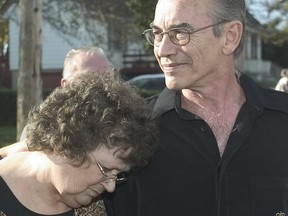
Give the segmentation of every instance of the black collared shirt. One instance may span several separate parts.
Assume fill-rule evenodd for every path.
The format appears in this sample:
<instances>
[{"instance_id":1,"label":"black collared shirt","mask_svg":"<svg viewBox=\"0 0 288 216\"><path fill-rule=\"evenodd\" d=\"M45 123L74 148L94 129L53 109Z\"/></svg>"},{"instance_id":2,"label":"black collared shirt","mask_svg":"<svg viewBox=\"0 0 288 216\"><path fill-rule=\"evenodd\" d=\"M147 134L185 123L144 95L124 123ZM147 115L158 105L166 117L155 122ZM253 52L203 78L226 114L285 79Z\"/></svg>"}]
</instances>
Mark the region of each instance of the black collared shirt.
<instances>
[{"instance_id":1,"label":"black collared shirt","mask_svg":"<svg viewBox=\"0 0 288 216\"><path fill-rule=\"evenodd\" d=\"M246 97L246 101L239 113L222 158L220 156L215 136L207 123L192 113L180 108L180 93L166 89L157 97L151 99L150 102L159 121L160 133L160 146L149 165L133 174L126 185L117 188L116 192L107 198L106 202L108 214L115 216L221 216L269 216L284 213L288 216L288 94L263 88L259 86L245 75L241 74L238 78L239 82L243 89Z\"/></svg>"}]
</instances>

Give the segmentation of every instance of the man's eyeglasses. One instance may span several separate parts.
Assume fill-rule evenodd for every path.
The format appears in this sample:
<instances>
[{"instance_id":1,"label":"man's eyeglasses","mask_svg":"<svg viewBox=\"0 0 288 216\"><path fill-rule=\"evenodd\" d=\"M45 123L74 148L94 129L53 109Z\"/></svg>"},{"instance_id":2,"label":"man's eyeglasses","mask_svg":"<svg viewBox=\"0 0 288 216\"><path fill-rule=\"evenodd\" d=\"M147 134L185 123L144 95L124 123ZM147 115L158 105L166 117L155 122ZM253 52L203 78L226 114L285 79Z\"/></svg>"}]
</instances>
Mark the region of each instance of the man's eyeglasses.
<instances>
[{"instance_id":1,"label":"man's eyeglasses","mask_svg":"<svg viewBox=\"0 0 288 216\"><path fill-rule=\"evenodd\" d=\"M103 175L103 179L102 177L101 182L105 183L109 183L113 181L117 182L116 183L116 184L120 184L127 181L127 178L124 173L121 173L117 175L113 174L107 174L104 170L104 169L100 163L98 162L96 162L100 170Z\"/></svg>"},{"instance_id":2,"label":"man's eyeglasses","mask_svg":"<svg viewBox=\"0 0 288 216\"><path fill-rule=\"evenodd\" d=\"M225 20L214 24L203 27L198 29L190 30L183 28L173 28L165 32L162 32L157 29L146 29L143 33L148 43L154 46L158 47L160 44L163 38L164 34L168 35L171 42L176 45L183 46L189 43L190 41L190 35L205 29L222 24L229 21Z\"/></svg>"}]
</instances>

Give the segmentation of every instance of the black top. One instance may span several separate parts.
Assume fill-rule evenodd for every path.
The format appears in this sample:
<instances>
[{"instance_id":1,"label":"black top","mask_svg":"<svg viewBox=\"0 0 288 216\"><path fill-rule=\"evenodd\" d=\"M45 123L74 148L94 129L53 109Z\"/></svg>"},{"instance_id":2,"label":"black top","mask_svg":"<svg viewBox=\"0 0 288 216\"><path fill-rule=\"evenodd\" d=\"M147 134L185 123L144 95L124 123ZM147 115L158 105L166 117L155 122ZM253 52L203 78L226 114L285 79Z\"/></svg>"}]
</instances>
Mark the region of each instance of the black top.
<instances>
[{"instance_id":1,"label":"black top","mask_svg":"<svg viewBox=\"0 0 288 216\"><path fill-rule=\"evenodd\" d=\"M149 165L131 175L126 184L118 187L113 195L106 194L105 204L109 215L118 216L247 216L257 216L288 215L288 94L260 87L253 80L242 74L238 79L245 93L246 101L239 113L232 132L228 140L224 155L220 157L217 143L214 135L207 123L192 113L188 112L180 107L180 93L166 89L151 101L154 105L154 111L159 120L160 132L160 146Z\"/></svg>"},{"instance_id":2,"label":"black top","mask_svg":"<svg viewBox=\"0 0 288 216\"><path fill-rule=\"evenodd\" d=\"M39 214L32 211L23 206L14 195L4 180L0 177L0 216L43 216L43 214ZM55 216L73 216L74 214L74 209L70 211L65 213L59 214L55 214Z\"/></svg>"}]
</instances>

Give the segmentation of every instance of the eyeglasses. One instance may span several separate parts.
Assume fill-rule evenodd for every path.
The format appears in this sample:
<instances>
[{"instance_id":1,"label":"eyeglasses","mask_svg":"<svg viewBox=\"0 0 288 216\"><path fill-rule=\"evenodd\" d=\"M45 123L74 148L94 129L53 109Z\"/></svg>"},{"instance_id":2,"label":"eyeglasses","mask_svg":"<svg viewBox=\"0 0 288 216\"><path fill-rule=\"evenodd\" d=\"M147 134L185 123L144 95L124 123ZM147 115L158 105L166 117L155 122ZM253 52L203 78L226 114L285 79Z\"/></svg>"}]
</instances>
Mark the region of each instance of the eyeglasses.
<instances>
[{"instance_id":1,"label":"eyeglasses","mask_svg":"<svg viewBox=\"0 0 288 216\"><path fill-rule=\"evenodd\" d=\"M117 183L115 184L120 184L127 181L127 178L124 173L121 173L117 175L113 174L107 174L104 170L104 169L100 163L98 162L96 162L100 170L104 177L101 180L101 182L105 183L109 183L114 181Z\"/></svg>"},{"instance_id":2,"label":"eyeglasses","mask_svg":"<svg viewBox=\"0 0 288 216\"><path fill-rule=\"evenodd\" d=\"M171 42L176 45L183 46L189 43L190 41L190 35L208 28L222 24L229 21L225 20L223 20L223 21L210 25L203 27L198 29L190 30L183 28L173 28L165 32L160 32L159 30L155 29L146 29L143 33L148 43L154 46L158 47L160 44L163 38L164 34L168 35Z\"/></svg>"}]
</instances>

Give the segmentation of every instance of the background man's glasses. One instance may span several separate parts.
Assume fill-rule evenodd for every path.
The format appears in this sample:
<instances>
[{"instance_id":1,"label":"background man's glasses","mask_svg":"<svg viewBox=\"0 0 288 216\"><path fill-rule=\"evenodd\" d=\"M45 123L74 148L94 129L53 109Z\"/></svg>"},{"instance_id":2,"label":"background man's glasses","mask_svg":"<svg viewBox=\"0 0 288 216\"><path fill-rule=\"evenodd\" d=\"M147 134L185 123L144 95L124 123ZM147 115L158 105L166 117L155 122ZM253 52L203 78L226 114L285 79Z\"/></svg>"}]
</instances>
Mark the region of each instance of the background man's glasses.
<instances>
[{"instance_id":1,"label":"background man's glasses","mask_svg":"<svg viewBox=\"0 0 288 216\"><path fill-rule=\"evenodd\" d=\"M127 181L127 178L124 173L120 173L117 175L110 173L112 174L107 174L104 170L102 166L99 162L96 162L99 168L99 169L103 175L103 179L102 177L101 182L106 183L111 183L109 182L115 181L116 184L120 184Z\"/></svg>"},{"instance_id":2,"label":"background man's glasses","mask_svg":"<svg viewBox=\"0 0 288 216\"><path fill-rule=\"evenodd\" d=\"M225 20L214 24L203 27L198 29L190 30L183 28L173 28L165 32L161 32L160 30L156 29L146 29L143 33L148 43L154 46L158 47L162 41L164 34L168 35L171 42L176 45L183 46L189 43L190 41L190 35L205 29L228 22L229 21Z\"/></svg>"}]
</instances>

